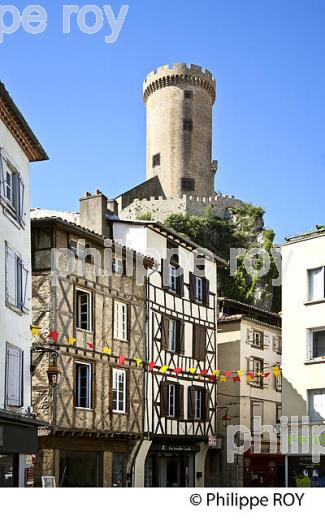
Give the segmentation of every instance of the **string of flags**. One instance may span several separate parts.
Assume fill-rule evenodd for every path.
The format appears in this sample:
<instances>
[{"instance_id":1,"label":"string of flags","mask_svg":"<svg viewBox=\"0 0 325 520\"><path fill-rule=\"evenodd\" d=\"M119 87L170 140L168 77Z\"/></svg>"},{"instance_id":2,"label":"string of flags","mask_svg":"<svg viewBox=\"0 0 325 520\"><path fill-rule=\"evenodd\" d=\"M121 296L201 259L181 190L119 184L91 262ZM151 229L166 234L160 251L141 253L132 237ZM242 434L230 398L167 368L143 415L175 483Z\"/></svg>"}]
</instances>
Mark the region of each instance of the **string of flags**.
<instances>
[{"instance_id":1,"label":"string of flags","mask_svg":"<svg viewBox=\"0 0 325 520\"><path fill-rule=\"evenodd\" d=\"M277 378L281 376L281 369L279 365L272 366L268 371L257 372L247 371L241 369L235 370L216 370L201 369L197 367L191 367L186 370L180 367L170 367L169 365L157 366L156 362L152 361L148 362L140 358L135 358L127 359L126 356L120 354L114 355L111 347L104 345L101 352L109 356L112 355L116 358L119 365L124 365L127 361L131 361L135 362L137 367L147 366L149 371L153 371L154 369L162 374L171 373L178 375L185 374L189 374L207 378L212 381L217 381L223 383L230 381L234 383L240 383L243 377L246 377L246 381L249 382L253 381L257 378L266 379L273 373L274 377ZM44 334L48 340L53 340L53 344L57 344L60 336L59 332L54 330ZM31 331L33 337L40 337L41 333L41 327L32 324ZM68 345L73 347L76 346L77 339L73 337L68 337ZM95 345L90 342L85 343L90 351L95 351Z\"/></svg>"}]
</instances>

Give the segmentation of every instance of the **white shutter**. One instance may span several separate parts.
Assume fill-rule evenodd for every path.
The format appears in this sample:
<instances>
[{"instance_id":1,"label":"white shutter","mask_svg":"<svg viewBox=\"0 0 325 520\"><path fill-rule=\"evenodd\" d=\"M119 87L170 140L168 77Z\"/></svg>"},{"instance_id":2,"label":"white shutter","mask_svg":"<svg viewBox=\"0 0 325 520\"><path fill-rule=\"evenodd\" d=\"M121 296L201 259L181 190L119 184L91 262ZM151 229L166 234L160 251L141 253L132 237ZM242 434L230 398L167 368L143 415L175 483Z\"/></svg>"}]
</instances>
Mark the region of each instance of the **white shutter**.
<instances>
[{"instance_id":1,"label":"white shutter","mask_svg":"<svg viewBox=\"0 0 325 520\"><path fill-rule=\"evenodd\" d=\"M16 306L18 305L17 296L18 289L17 284L18 279L17 258L16 254L10 246L6 243L6 301L10 304Z\"/></svg>"},{"instance_id":2,"label":"white shutter","mask_svg":"<svg viewBox=\"0 0 325 520\"><path fill-rule=\"evenodd\" d=\"M270 345L270 336L265 334L262 335L263 339L263 343L264 347L269 347Z\"/></svg>"},{"instance_id":3,"label":"white shutter","mask_svg":"<svg viewBox=\"0 0 325 520\"><path fill-rule=\"evenodd\" d=\"M3 153L3 149L1 147L0 149L0 198L6 198L5 189L5 165Z\"/></svg>"},{"instance_id":4,"label":"white shutter","mask_svg":"<svg viewBox=\"0 0 325 520\"><path fill-rule=\"evenodd\" d=\"M247 341L249 344L253 344L254 342L254 335L253 331L249 330L247 330Z\"/></svg>"},{"instance_id":5,"label":"white shutter","mask_svg":"<svg viewBox=\"0 0 325 520\"><path fill-rule=\"evenodd\" d=\"M6 378L6 400L8 406L22 406L23 372L23 351L19 348L8 345L7 348L7 355Z\"/></svg>"},{"instance_id":6,"label":"white shutter","mask_svg":"<svg viewBox=\"0 0 325 520\"><path fill-rule=\"evenodd\" d=\"M24 203L25 195L25 188L22 179L21 175L19 173L18 180L18 190L17 197L18 201L17 210L18 208L17 215L18 219L21 225L24 226L25 222L25 207Z\"/></svg>"}]
</instances>

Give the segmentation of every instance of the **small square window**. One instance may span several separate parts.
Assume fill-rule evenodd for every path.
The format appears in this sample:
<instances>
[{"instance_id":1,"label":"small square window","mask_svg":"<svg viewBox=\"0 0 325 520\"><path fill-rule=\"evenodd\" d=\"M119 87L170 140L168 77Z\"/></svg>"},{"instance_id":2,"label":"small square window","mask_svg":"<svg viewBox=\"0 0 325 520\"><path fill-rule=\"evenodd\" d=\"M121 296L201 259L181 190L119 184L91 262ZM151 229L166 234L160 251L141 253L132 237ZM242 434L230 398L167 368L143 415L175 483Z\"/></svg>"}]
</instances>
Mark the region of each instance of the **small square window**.
<instances>
[{"instance_id":1,"label":"small square window","mask_svg":"<svg viewBox=\"0 0 325 520\"><path fill-rule=\"evenodd\" d=\"M181 179L181 185L182 191L187 192L196 190L195 189L195 180L191 178L185 178L185 177Z\"/></svg>"},{"instance_id":2,"label":"small square window","mask_svg":"<svg viewBox=\"0 0 325 520\"><path fill-rule=\"evenodd\" d=\"M183 130L186 131L192 132L193 128L193 120L191 119L183 119Z\"/></svg>"},{"instance_id":3,"label":"small square window","mask_svg":"<svg viewBox=\"0 0 325 520\"><path fill-rule=\"evenodd\" d=\"M160 153L156 153L158 154L153 155L152 162L152 167L155 167L160 166Z\"/></svg>"},{"instance_id":4,"label":"small square window","mask_svg":"<svg viewBox=\"0 0 325 520\"><path fill-rule=\"evenodd\" d=\"M193 91L189 90L185 90L184 93L184 98L187 99L193 99Z\"/></svg>"}]
</instances>

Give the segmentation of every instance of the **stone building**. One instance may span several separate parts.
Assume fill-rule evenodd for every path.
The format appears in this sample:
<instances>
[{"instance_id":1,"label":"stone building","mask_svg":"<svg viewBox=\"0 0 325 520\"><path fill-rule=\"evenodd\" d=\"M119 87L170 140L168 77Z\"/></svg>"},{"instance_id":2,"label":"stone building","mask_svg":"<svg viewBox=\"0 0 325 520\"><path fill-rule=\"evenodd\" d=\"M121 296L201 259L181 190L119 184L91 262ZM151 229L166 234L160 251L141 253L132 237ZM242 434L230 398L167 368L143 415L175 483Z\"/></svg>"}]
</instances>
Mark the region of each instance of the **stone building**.
<instances>
[{"instance_id":1,"label":"stone building","mask_svg":"<svg viewBox=\"0 0 325 520\"><path fill-rule=\"evenodd\" d=\"M40 430L38 458L36 462L35 483L40 486L42 476L54 476L58 487L106 487L131 485L134 455L143 433L143 369L135 360L145 358L145 285L141 277L152 263L144 257L104 239L105 234L100 234L56 216L36 218L35 210L32 226L33 312L33 405L36 416L49 424ZM51 276L51 253L54 264L60 270ZM134 267L137 263L140 270L140 282L136 280ZM58 257L53 260L56 249Z\"/></svg>"},{"instance_id":2,"label":"stone building","mask_svg":"<svg viewBox=\"0 0 325 520\"><path fill-rule=\"evenodd\" d=\"M223 414L225 410L231 419L230 424L234 426L243 426L250 434L254 443L258 432L258 425L255 418L260 418L262 426L267 426L271 428L273 436L272 440L267 432L261 435L261 449L259 454L254 448L254 444L244 454L237 454L233 463L227 463L226 442L226 432L222 421L218 420L218 433L223 439L222 461L220 460L222 478L218 485L229 487L282 487L285 482L285 461L280 449L279 425L282 412L282 379L280 370L281 358L281 316L262 309L225 298L218 298L218 367L223 373L230 371L230 376L227 381L218 383L218 406ZM243 440L242 433L238 433L236 443Z\"/></svg>"},{"instance_id":3,"label":"stone building","mask_svg":"<svg viewBox=\"0 0 325 520\"><path fill-rule=\"evenodd\" d=\"M30 354L32 313L31 306L31 273L29 199L30 175L30 163L48 160L47 156L41 145L2 83L0 83L0 448L0 487L22 487L31 485L32 455L37 448L37 422L32 414L31 399Z\"/></svg>"}]
</instances>

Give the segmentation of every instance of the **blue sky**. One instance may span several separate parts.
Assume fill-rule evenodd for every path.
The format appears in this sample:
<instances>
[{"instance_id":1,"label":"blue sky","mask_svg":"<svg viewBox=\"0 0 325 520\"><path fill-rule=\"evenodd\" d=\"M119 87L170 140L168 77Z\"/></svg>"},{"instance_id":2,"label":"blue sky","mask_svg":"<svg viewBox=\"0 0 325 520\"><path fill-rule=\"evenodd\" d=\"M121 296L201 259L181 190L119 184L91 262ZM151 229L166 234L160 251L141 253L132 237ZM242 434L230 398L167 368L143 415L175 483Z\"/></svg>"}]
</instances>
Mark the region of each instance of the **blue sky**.
<instances>
[{"instance_id":1,"label":"blue sky","mask_svg":"<svg viewBox=\"0 0 325 520\"><path fill-rule=\"evenodd\" d=\"M213 157L219 161L216 189L262 206L266 209L265 224L275 229L279 240L288 235L313 228L315 224L325 223L324 210L325 172L325 2L320 0L208 0L197 2L186 0L128 0L129 10L117 42L111 45L105 43L104 37L110 33L107 21L102 31L95 35L82 34L73 21L70 35L62 35L62 5L67 2L39 0L48 13L48 27L42 35L27 35L22 29L6 37L0 47L1 78L50 156L50 162L31 165L31 206L73 210L78 209L78 198L85 192L99 188L110 196L116 195L145 179L145 110L142 100L142 82L148 72L160 65L179 62L200 64L213 72L217 81L217 99L214 109ZM28 2L9 2L22 10ZM116 14L119 10L121 2L110 2ZM90 2L76 2L80 7ZM96 3L102 7L108 1Z\"/></svg>"}]
</instances>

